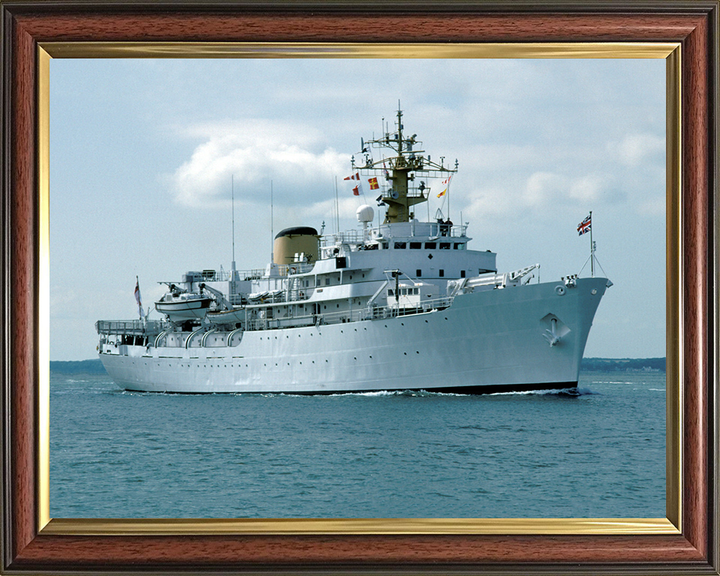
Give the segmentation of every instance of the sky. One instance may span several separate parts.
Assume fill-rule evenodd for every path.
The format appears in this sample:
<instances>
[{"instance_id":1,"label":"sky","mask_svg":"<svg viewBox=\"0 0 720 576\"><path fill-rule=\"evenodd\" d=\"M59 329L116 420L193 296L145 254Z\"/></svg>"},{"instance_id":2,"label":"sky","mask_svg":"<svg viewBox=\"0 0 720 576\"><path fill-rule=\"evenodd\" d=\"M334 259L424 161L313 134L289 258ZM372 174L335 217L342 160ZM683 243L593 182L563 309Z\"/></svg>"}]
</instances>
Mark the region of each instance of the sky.
<instances>
[{"instance_id":1,"label":"sky","mask_svg":"<svg viewBox=\"0 0 720 576\"><path fill-rule=\"evenodd\" d=\"M468 224L469 249L496 251L498 271L511 271L539 262L542 282L577 273L589 275L589 235L578 236L577 226L591 210L600 274L614 282L600 303L585 351L585 357L657 357L665 355L665 64L664 60L536 59L56 59L50 65L50 360L83 360L96 356L95 321L138 317L133 292L138 277L145 307L164 294L163 281L179 281L186 270L229 269L232 258L232 193L235 199L235 252L238 270L264 267L270 258L272 233L291 226L310 226L334 233L335 178L339 180L340 229L358 229L355 212L364 199L353 195L344 177L350 175L352 154L359 160L360 140L380 136L384 119L392 127L400 101L406 134L417 134L428 154L460 168L450 184L450 219ZM432 217L441 203L432 192L429 211ZM416 213L423 221L429 209L420 205ZM269 208L272 181L273 219Z\"/></svg>"}]
</instances>

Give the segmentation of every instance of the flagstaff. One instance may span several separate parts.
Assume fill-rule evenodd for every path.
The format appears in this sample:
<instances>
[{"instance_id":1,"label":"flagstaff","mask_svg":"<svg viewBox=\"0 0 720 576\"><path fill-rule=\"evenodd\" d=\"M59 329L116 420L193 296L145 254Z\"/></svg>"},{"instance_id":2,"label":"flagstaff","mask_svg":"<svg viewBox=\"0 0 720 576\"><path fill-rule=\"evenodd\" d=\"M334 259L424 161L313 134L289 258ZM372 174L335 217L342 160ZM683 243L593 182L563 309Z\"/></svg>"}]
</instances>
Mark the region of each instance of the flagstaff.
<instances>
[{"instance_id":1,"label":"flagstaff","mask_svg":"<svg viewBox=\"0 0 720 576\"><path fill-rule=\"evenodd\" d=\"M592 210L589 213L590 224L589 228L590 232L590 244L591 248L590 252L591 264L591 277L594 277L594 246L592 232Z\"/></svg>"},{"instance_id":2,"label":"flagstaff","mask_svg":"<svg viewBox=\"0 0 720 576\"><path fill-rule=\"evenodd\" d=\"M592 212L590 211L588 216L578 225L577 230L579 235L581 236L586 233L590 232L590 251L591 273L591 277L594 277L594 244L592 236ZM586 266L587 262L586 260L585 264Z\"/></svg>"}]
</instances>

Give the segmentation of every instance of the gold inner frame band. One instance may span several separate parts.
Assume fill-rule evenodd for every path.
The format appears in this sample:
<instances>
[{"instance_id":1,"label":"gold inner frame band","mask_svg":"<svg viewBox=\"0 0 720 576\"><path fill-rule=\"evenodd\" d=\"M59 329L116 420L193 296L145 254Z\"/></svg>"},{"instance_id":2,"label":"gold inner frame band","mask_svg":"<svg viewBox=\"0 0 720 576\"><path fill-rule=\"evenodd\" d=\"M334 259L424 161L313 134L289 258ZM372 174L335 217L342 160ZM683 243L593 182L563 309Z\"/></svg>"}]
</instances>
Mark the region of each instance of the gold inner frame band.
<instances>
[{"instance_id":1,"label":"gold inner frame band","mask_svg":"<svg viewBox=\"0 0 720 576\"><path fill-rule=\"evenodd\" d=\"M681 176L681 47L679 43L612 42L606 43L404 44L259 43L112 42L45 42L38 45L38 96L37 156L39 228L39 255L38 454L38 529L42 534L73 535L292 534L571 534L594 535L679 534L681 530L682 456L682 323ZM49 512L49 119L50 58L444 58L639 58L666 59L666 183L667 201L666 224L667 243L666 318L666 413L666 518L635 519L557 518L469 519L52 519Z\"/></svg>"},{"instance_id":2,"label":"gold inner frame band","mask_svg":"<svg viewBox=\"0 0 720 576\"><path fill-rule=\"evenodd\" d=\"M480 44L464 43L442 44L435 43L407 44L379 43L375 44L289 43L225 43L219 42L201 43L169 42L148 43L136 42L45 42L40 45L54 58L285 58L432 58L436 59L455 58L638 58L666 58L678 47L680 43L642 43L634 42L582 43L526 43Z\"/></svg>"}]
</instances>

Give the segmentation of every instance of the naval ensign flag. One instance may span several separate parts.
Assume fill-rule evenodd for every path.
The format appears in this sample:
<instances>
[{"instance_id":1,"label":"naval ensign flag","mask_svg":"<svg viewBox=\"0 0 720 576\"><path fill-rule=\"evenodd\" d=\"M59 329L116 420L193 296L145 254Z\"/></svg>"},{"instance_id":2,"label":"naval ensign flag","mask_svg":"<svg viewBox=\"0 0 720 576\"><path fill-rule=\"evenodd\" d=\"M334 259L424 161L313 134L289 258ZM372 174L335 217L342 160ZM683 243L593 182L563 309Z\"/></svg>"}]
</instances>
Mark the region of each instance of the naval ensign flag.
<instances>
[{"instance_id":1,"label":"naval ensign flag","mask_svg":"<svg viewBox=\"0 0 720 576\"><path fill-rule=\"evenodd\" d=\"M139 280L137 276L136 277L136 286L134 291L134 295L138 306L139 315L142 320L143 314L143 312L141 300L141 295L139 285Z\"/></svg>"}]
</instances>

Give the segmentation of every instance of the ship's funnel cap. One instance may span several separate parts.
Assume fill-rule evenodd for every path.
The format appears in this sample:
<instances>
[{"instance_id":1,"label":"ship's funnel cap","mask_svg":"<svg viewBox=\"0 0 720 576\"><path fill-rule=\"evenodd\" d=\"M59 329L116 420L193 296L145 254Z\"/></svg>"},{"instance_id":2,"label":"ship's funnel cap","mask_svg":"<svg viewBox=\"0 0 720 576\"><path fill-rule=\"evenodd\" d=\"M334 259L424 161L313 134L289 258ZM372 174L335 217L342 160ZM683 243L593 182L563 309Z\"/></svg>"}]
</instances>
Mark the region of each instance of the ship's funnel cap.
<instances>
[{"instance_id":1,"label":"ship's funnel cap","mask_svg":"<svg viewBox=\"0 0 720 576\"><path fill-rule=\"evenodd\" d=\"M374 211L371 205L362 205L356 210L356 215L358 222L364 223L368 223L373 221L374 215Z\"/></svg>"}]
</instances>

